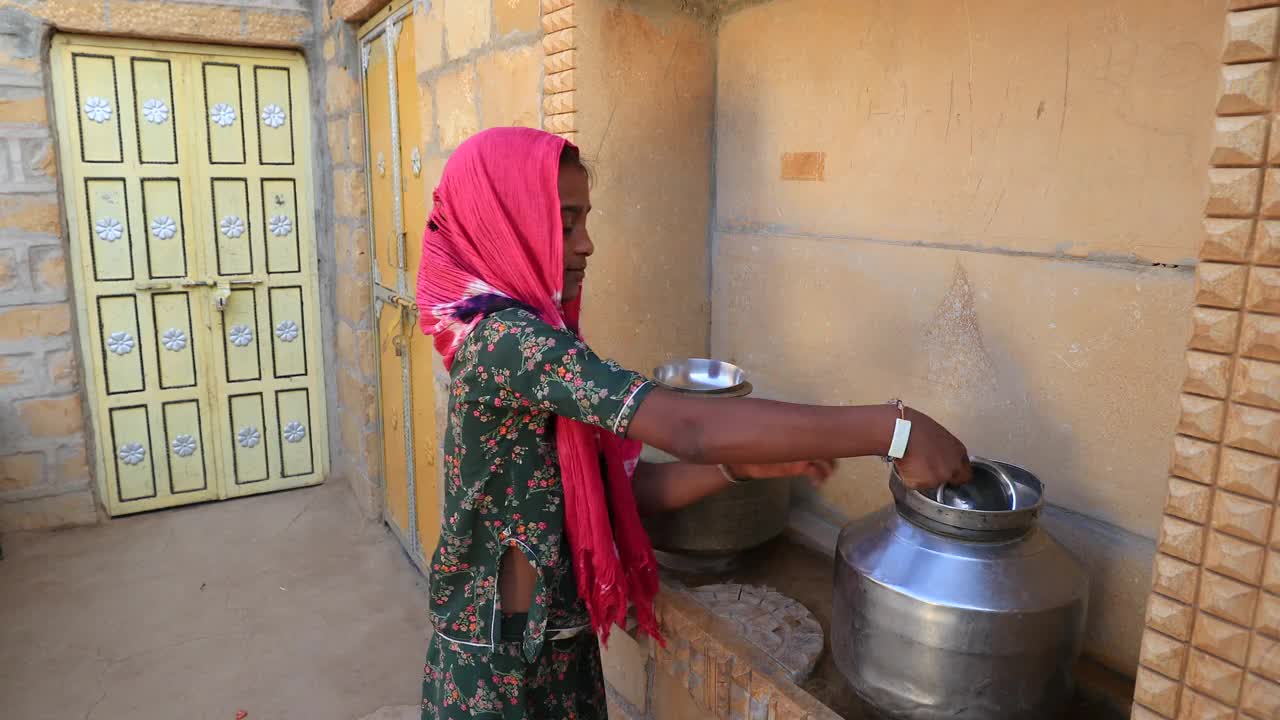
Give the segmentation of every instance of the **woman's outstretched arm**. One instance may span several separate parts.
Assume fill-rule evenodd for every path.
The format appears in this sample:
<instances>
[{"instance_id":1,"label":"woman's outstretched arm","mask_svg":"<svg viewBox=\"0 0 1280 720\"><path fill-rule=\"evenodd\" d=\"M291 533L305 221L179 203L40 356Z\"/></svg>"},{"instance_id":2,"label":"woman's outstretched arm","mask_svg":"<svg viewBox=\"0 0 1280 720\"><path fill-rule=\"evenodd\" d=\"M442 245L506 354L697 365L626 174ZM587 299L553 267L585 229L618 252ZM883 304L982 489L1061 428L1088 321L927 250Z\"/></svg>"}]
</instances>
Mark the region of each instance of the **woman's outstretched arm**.
<instances>
[{"instance_id":1,"label":"woman's outstretched arm","mask_svg":"<svg viewBox=\"0 0 1280 720\"><path fill-rule=\"evenodd\" d=\"M841 458L888 455L899 410L893 405L842 407L803 405L747 398L723 399L694 398L656 388L650 392L636 411L627 435L696 465L785 463L823 458ZM970 479L967 451L962 443L928 416L908 408L905 413L912 426L905 456L897 463L905 484L924 490L946 483L961 484Z\"/></svg>"}]
</instances>

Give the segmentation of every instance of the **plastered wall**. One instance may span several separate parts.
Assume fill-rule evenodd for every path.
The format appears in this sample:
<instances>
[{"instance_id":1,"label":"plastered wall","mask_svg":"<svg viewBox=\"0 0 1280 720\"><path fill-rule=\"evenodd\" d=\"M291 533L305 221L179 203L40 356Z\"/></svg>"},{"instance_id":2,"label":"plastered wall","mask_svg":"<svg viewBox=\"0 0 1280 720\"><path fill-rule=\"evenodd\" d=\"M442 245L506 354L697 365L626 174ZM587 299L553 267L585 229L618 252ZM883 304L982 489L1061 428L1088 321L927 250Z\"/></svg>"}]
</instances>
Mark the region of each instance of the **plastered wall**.
<instances>
[{"instance_id":1,"label":"plastered wall","mask_svg":"<svg viewBox=\"0 0 1280 720\"><path fill-rule=\"evenodd\" d=\"M1200 243L1224 7L1188 0L1092 0L1036 6L1008 1L942 4L920 0L848 3L835 0L775 0L729 13L718 28L712 349L749 369L762 396L807 402L870 403L900 396L955 430L972 452L1025 465L1046 480L1052 509L1044 522L1079 554L1095 579L1087 651L1127 674L1134 666L1168 466L1168 433L1177 420L1196 248ZM851 463L817 500L840 516L858 516L889 501L881 463Z\"/></svg>"}]
</instances>

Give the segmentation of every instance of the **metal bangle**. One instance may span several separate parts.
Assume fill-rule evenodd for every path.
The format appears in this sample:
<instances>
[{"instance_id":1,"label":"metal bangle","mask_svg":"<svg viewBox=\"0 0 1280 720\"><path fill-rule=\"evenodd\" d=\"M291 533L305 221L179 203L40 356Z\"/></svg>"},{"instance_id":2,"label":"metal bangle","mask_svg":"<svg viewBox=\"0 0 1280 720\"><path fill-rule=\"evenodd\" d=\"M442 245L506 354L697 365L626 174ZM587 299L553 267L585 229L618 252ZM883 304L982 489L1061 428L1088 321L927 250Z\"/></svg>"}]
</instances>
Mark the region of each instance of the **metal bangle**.
<instances>
[{"instance_id":1,"label":"metal bangle","mask_svg":"<svg viewBox=\"0 0 1280 720\"><path fill-rule=\"evenodd\" d=\"M736 478L729 470L726 465L721 464L717 466L718 469L723 476L732 484L743 484L749 481Z\"/></svg>"}]
</instances>

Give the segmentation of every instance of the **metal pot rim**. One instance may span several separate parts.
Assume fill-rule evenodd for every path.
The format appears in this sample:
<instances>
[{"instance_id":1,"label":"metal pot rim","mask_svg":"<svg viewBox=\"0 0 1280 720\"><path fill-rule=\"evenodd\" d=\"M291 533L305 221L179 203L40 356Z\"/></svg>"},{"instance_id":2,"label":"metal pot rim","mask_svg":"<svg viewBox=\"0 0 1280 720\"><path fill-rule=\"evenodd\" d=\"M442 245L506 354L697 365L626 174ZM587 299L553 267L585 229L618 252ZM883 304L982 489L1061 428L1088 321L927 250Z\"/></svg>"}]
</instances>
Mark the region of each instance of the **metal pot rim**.
<instances>
[{"instance_id":1,"label":"metal pot rim","mask_svg":"<svg viewBox=\"0 0 1280 720\"><path fill-rule=\"evenodd\" d=\"M977 531L1008 531L1029 529L1035 522L1044 504L1044 485L1037 477L1024 468L1006 462L988 461L1008 471L1013 470L1014 484L1027 486L1036 493L1035 503L1011 510L986 511L956 508L939 503L918 491L907 489L895 465L891 466L889 485L897 505L934 522L959 529Z\"/></svg>"}]
</instances>

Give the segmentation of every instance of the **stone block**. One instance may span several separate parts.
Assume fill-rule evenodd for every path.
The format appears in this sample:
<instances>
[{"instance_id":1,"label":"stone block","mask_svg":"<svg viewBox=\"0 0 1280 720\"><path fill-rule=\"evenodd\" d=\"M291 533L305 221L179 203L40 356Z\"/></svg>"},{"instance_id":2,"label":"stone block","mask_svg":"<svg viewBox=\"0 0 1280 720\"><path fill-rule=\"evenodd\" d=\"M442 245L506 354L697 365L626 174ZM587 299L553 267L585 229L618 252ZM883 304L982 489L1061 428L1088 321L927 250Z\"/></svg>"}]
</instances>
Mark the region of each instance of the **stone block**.
<instances>
[{"instance_id":1,"label":"stone block","mask_svg":"<svg viewBox=\"0 0 1280 720\"><path fill-rule=\"evenodd\" d=\"M1239 308L1244 295L1245 285L1248 274L1248 267L1243 265L1205 262L1197 267L1195 300L1200 305L1224 308Z\"/></svg>"},{"instance_id":2,"label":"stone block","mask_svg":"<svg viewBox=\"0 0 1280 720\"><path fill-rule=\"evenodd\" d=\"M653 717L665 720L706 720L708 712L698 705L685 686L676 678L666 673L656 673L653 695Z\"/></svg>"},{"instance_id":3,"label":"stone block","mask_svg":"<svg viewBox=\"0 0 1280 720\"><path fill-rule=\"evenodd\" d=\"M1140 653L1140 663L1144 666L1155 670L1169 677L1180 677L1187 654L1187 647L1185 643L1152 630L1148 629L1143 634Z\"/></svg>"},{"instance_id":4,"label":"stone block","mask_svg":"<svg viewBox=\"0 0 1280 720\"><path fill-rule=\"evenodd\" d=\"M1223 63L1235 63L1259 61L1275 58L1275 51L1277 20L1280 16L1280 9L1272 7L1240 12L1228 13L1226 18Z\"/></svg>"},{"instance_id":5,"label":"stone block","mask_svg":"<svg viewBox=\"0 0 1280 720\"><path fill-rule=\"evenodd\" d=\"M338 322L337 327L337 351L339 363L345 366L355 368L361 377L371 380L375 377L375 361L377 348L373 340L371 330L354 330L346 322Z\"/></svg>"},{"instance_id":6,"label":"stone block","mask_svg":"<svg viewBox=\"0 0 1280 720\"><path fill-rule=\"evenodd\" d=\"M342 116L326 121L326 136L330 157L330 162L335 166L348 164L351 160L348 149L347 132L347 118Z\"/></svg>"},{"instance_id":7,"label":"stone block","mask_svg":"<svg viewBox=\"0 0 1280 720\"><path fill-rule=\"evenodd\" d=\"M1244 405L1232 404L1227 416L1226 428L1224 434L1224 442L1234 447L1274 455L1280 455L1280 413ZM1202 421L1206 423L1210 420L1206 417Z\"/></svg>"},{"instance_id":8,"label":"stone block","mask_svg":"<svg viewBox=\"0 0 1280 720\"><path fill-rule=\"evenodd\" d=\"M1166 720L1165 716L1155 712L1141 705L1135 703L1132 707L1130 716L1130 720Z\"/></svg>"},{"instance_id":9,"label":"stone block","mask_svg":"<svg viewBox=\"0 0 1280 720\"><path fill-rule=\"evenodd\" d=\"M337 217L348 220L361 221L365 219L368 211L366 177L363 169L340 169L334 171L334 210Z\"/></svg>"},{"instance_id":10,"label":"stone block","mask_svg":"<svg viewBox=\"0 0 1280 720\"><path fill-rule=\"evenodd\" d=\"M1257 166L1262 164L1264 148L1268 135L1268 117L1263 115L1216 117L1210 164L1222 166Z\"/></svg>"},{"instance_id":11,"label":"stone block","mask_svg":"<svg viewBox=\"0 0 1280 720\"><path fill-rule=\"evenodd\" d=\"M46 234L59 234L61 230L61 213L56 194L38 194L36 195L20 195L0 196L0 228L6 228Z\"/></svg>"},{"instance_id":12,"label":"stone block","mask_svg":"<svg viewBox=\"0 0 1280 720\"><path fill-rule=\"evenodd\" d=\"M533 32L539 29L539 20L541 13L539 0L493 0L493 11L498 35L503 36L516 32Z\"/></svg>"},{"instance_id":13,"label":"stone block","mask_svg":"<svg viewBox=\"0 0 1280 720\"><path fill-rule=\"evenodd\" d=\"M1232 396L1234 401L1275 409L1280 408L1280 364L1263 360L1241 359L1236 365Z\"/></svg>"},{"instance_id":14,"label":"stone block","mask_svg":"<svg viewBox=\"0 0 1280 720\"><path fill-rule=\"evenodd\" d=\"M6 123L33 125L45 126L49 121L47 110L48 100L39 89L29 88L0 88L0 117Z\"/></svg>"},{"instance_id":15,"label":"stone block","mask_svg":"<svg viewBox=\"0 0 1280 720\"><path fill-rule=\"evenodd\" d=\"M1273 62L1260 62L1240 65L1226 65L1221 68L1221 93L1217 106L1217 113L1221 115L1239 115L1265 112L1269 110L1270 90Z\"/></svg>"},{"instance_id":16,"label":"stone block","mask_svg":"<svg viewBox=\"0 0 1280 720\"><path fill-rule=\"evenodd\" d=\"M1218 452L1218 445L1177 434L1174 439L1171 466L1171 470L1174 475L1201 483L1211 483L1217 462Z\"/></svg>"},{"instance_id":17,"label":"stone block","mask_svg":"<svg viewBox=\"0 0 1280 720\"><path fill-rule=\"evenodd\" d=\"M1192 602L1195 595L1195 581L1198 568L1194 565L1167 555L1158 553L1155 558L1154 567L1153 588L1170 597L1185 602Z\"/></svg>"},{"instance_id":18,"label":"stone block","mask_svg":"<svg viewBox=\"0 0 1280 720\"><path fill-rule=\"evenodd\" d=\"M241 8L211 5L182 4L177 5L156 0L126 0L111 3L109 11L109 27L113 33L182 39L196 39L222 41L238 41L243 40Z\"/></svg>"},{"instance_id":19,"label":"stone block","mask_svg":"<svg viewBox=\"0 0 1280 720\"><path fill-rule=\"evenodd\" d=\"M546 116L543 123L544 129L548 132L565 135L574 133L576 127L577 113L570 112L562 114Z\"/></svg>"},{"instance_id":20,"label":"stone block","mask_svg":"<svg viewBox=\"0 0 1280 720\"><path fill-rule=\"evenodd\" d=\"M1231 358L1224 355L1189 350L1186 355L1187 365L1187 373L1184 379L1183 391L1218 398L1226 398L1230 374Z\"/></svg>"},{"instance_id":21,"label":"stone block","mask_svg":"<svg viewBox=\"0 0 1280 720\"><path fill-rule=\"evenodd\" d=\"M97 512L91 493L85 489L80 491L54 496L15 502L0 503L0 532L12 532L51 529L94 524L98 521Z\"/></svg>"},{"instance_id":22,"label":"stone block","mask_svg":"<svg viewBox=\"0 0 1280 720\"><path fill-rule=\"evenodd\" d=\"M64 303L55 304L22 306L10 308L0 308L0 343L26 340L47 339L67 334L71 328L71 317L70 306Z\"/></svg>"},{"instance_id":23,"label":"stone block","mask_svg":"<svg viewBox=\"0 0 1280 720\"><path fill-rule=\"evenodd\" d=\"M1280 594L1280 555L1273 551L1266 553L1266 558L1264 562L1264 570L1262 582L1262 588L1272 594Z\"/></svg>"},{"instance_id":24,"label":"stone block","mask_svg":"<svg viewBox=\"0 0 1280 720\"><path fill-rule=\"evenodd\" d=\"M1247 261L1254 224L1251 219L1205 218L1203 222L1204 234L1200 249L1200 260L1240 263Z\"/></svg>"},{"instance_id":25,"label":"stone block","mask_svg":"<svg viewBox=\"0 0 1280 720\"><path fill-rule=\"evenodd\" d=\"M1194 647L1228 660L1239 665L1244 665L1249 645L1250 634L1248 629L1216 618L1206 613L1197 618L1192 643Z\"/></svg>"},{"instance_id":26,"label":"stone block","mask_svg":"<svg viewBox=\"0 0 1280 720\"><path fill-rule=\"evenodd\" d=\"M574 4L575 0L541 0L541 8L543 14L551 13Z\"/></svg>"},{"instance_id":27,"label":"stone block","mask_svg":"<svg viewBox=\"0 0 1280 720\"><path fill-rule=\"evenodd\" d=\"M1239 322L1239 314L1232 311L1210 308L1195 307L1191 312L1192 333L1187 345L1191 348L1223 353L1231 353L1235 351ZM1280 342L1277 343L1277 358L1280 358ZM1280 334L1276 337L1280 341Z\"/></svg>"},{"instance_id":28,"label":"stone block","mask_svg":"<svg viewBox=\"0 0 1280 720\"><path fill-rule=\"evenodd\" d=\"M371 323L372 301L372 283L367 274L357 273L344 273L337 279L338 311L339 320L350 325L354 328L369 328Z\"/></svg>"},{"instance_id":29,"label":"stone block","mask_svg":"<svg viewBox=\"0 0 1280 720\"><path fill-rule=\"evenodd\" d=\"M470 64L465 64L438 76L436 83L436 110L439 127L440 145L447 150L451 150L481 129L477 110L475 68Z\"/></svg>"},{"instance_id":30,"label":"stone block","mask_svg":"<svg viewBox=\"0 0 1280 720\"><path fill-rule=\"evenodd\" d=\"M1251 673L1244 678L1240 705L1240 709L1254 718L1273 718L1280 717L1280 684Z\"/></svg>"},{"instance_id":31,"label":"stone block","mask_svg":"<svg viewBox=\"0 0 1280 720\"><path fill-rule=\"evenodd\" d=\"M349 22L361 22L371 17L379 10L386 6L385 0L332 0L332 14L336 17Z\"/></svg>"},{"instance_id":32,"label":"stone block","mask_svg":"<svg viewBox=\"0 0 1280 720\"><path fill-rule=\"evenodd\" d=\"M1189 605L1177 601L1159 594L1152 594L1149 600L1146 616L1146 626L1184 642L1190 639L1193 621L1193 608Z\"/></svg>"},{"instance_id":33,"label":"stone block","mask_svg":"<svg viewBox=\"0 0 1280 720\"><path fill-rule=\"evenodd\" d=\"M1216 616L1241 625L1250 625L1258 598L1258 588L1245 584L1213 572L1206 571L1202 573L1198 598L1199 608Z\"/></svg>"},{"instance_id":34,"label":"stone block","mask_svg":"<svg viewBox=\"0 0 1280 720\"><path fill-rule=\"evenodd\" d=\"M17 255L14 249L0 248L0 293L10 290L19 284L22 275L17 266Z\"/></svg>"},{"instance_id":35,"label":"stone block","mask_svg":"<svg viewBox=\"0 0 1280 720\"><path fill-rule=\"evenodd\" d=\"M1266 503L1236 495L1229 492L1217 493L1214 503L1212 526L1221 532L1260 544L1265 544L1268 540L1268 531L1274 506L1270 503Z\"/></svg>"},{"instance_id":36,"label":"stone block","mask_svg":"<svg viewBox=\"0 0 1280 720\"><path fill-rule=\"evenodd\" d=\"M313 30L311 17L306 14L252 10L248 10L244 21L245 29L244 40L253 44L292 46L302 45Z\"/></svg>"},{"instance_id":37,"label":"stone block","mask_svg":"<svg viewBox=\"0 0 1280 720\"><path fill-rule=\"evenodd\" d=\"M462 3L455 0L444 4L444 23L446 30L446 48L450 59L462 57L488 43L492 21L490 0L470 0Z\"/></svg>"},{"instance_id":38,"label":"stone block","mask_svg":"<svg viewBox=\"0 0 1280 720\"><path fill-rule=\"evenodd\" d=\"M78 386L80 377L75 354L72 350L58 350L47 353L45 357L45 365L48 369L50 381L60 390L69 389Z\"/></svg>"},{"instance_id":39,"label":"stone block","mask_svg":"<svg viewBox=\"0 0 1280 720\"><path fill-rule=\"evenodd\" d=\"M543 45L544 53L549 56L569 50L575 49L577 45L576 41L575 28L566 28L566 29L545 35L543 38Z\"/></svg>"},{"instance_id":40,"label":"stone block","mask_svg":"<svg viewBox=\"0 0 1280 720\"><path fill-rule=\"evenodd\" d=\"M620 628L615 627L610 635L610 639L607 647L602 647L602 662L606 681L627 702L642 713L646 712L647 674L646 668L649 656L647 645L648 641L638 641Z\"/></svg>"},{"instance_id":41,"label":"stone block","mask_svg":"<svg viewBox=\"0 0 1280 720\"><path fill-rule=\"evenodd\" d=\"M1272 221L1263 221L1258 223L1254 235L1252 258L1255 263L1266 265L1280 265L1280 222Z\"/></svg>"},{"instance_id":42,"label":"stone block","mask_svg":"<svg viewBox=\"0 0 1280 720\"><path fill-rule=\"evenodd\" d=\"M443 2L432 2L425 6L419 5L415 6L416 19L414 28L415 60L417 73L428 72L442 65L445 61Z\"/></svg>"},{"instance_id":43,"label":"stone block","mask_svg":"<svg viewBox=\"0 0 1280 720\"><path fill-rule=\"evenodd\" d=\"M1280 361L1280 318L1265 315L1249 314L1244 318L1240 348L1241 354L1245 356L1275 361Z\"/></svg>"},{"instance_id":44,"label":"stone block","mask_svg":"<svg viewBox=\"0 0 1280 720\"><path fill-rule=\"evenodd\" d=\"M1211 532L1205 551L1204 567L1226 576L1248 583L1257 584L1261 582L1266 550L1262 546L1251 543L1217 532Z\"/></svg>"},{"instance_id":45,"label":"stone block","mask_svg":"<svg viewBox=\"0 0 1280 720\"><path fill-rule=\"evenodd\" d=\"M355 73L351 70L340 65L327 65L325 77L325 112L331 115L346 112L359 107L359 86Z\"/></svg>"},{"instance_id":46,"label":"stone block","mask_svg":"<svg viewBox=\"0 0 1280 720\"><path fill-rule=\"evenodd\" d=\"M576 50L570 49L565 51L547 55L543 59L544 74L548 75L558 74L576 68Z\"/></svg>"},{"instance_id":47,"label":"stone block","mask_svg":"<svg viewBox=\"0 0 1280 720\"><path fill-rule=\"evenodd\" d=\"M575 71L572 69L562 71L548 74L544 77L543 86L543 92L547 94L555 94L570 91L575 89Z\"/></svg>"},{"instance_id":48,"label":"stone block","mask_svg":"<svg viewBox=\"0 0 1280 720\"><path fill-rule=\"evenodd\" d=\"M365 161L365 135L364 116L362 112L354 112L346 117L346 129L347 147L351 162L359 166L363 165ZM430 142L429 134L423 141Z\"/></svg>"},{"instance_id":49,"label":"stone block","mask_svg":"<svg viewBox=\"0 0 1280 720\"><path fill-rule=\"evenodd\" d=\"M1225 407L1223 402L1195 395L1183 394L1179 397L1181 411L1177 427L1178 432L1195 437L1208 440L1216 440L1221 437L1222 423Z\"/></svg>"},{"instance_id":50,"label":"stone block","mask_svg":"<svg viewBox=\"0 0 1280 720\"><path fill-rule=\"evenodd\" d=\"M1280 312L1280 268L1254 267L1251 272L1247 301L1248 308L1255 311L1275 314Z\"/></svg>"},{"instance_id":51,"label":"stone block","mask_svg":"<svg viewBox=\"0 0 1280 720\"><path fill-rule=\"evenodd\" d=\"M1270 594L1261 594L1254 625L1255 630L1273 639L1280 639L1280 597Z\"/></svg>"},{"instance_id":52,"label":"stone block","mask_svg":"<svg viewBox=\"0 0 1280 720\"><path fill-rule=\"evenodd\" d=\"M1207 521L1212 492L1208 486L1172 477L1169 482L1169 488L1165 503L1165 512L1174 516L1201 523Z\"/></svg>"},{"instance_id":53,"label":"stone block","mask_svg":"<svg viewBox=\"0 0 1280 720\"><path fill-rule=\"evenodd\" d=\"M1162 522L1158 542L1158 549L1166 554L1194 563L1200 563L1205 533L1205 526L1171 517L1165 517Z\"/></svg>"},{"instance_id":54,"label":"stone block","mask_svg":"<svg viewBox=\"0 0 1280 720\"><path fill-rule=\"evenodd\" d=\"M573 112L576 110L576 93L572 91L547 95L543 99L543 111L547 116Z\"/></svg>"},{"instance_id":55,"label":"stone block","mask_svg":"<svg viewBox=\"0 0 1280 720\"><path fill-rule=\"evenodd\" d=\"M1184 687L1182 693L1182 707L1179 714L1179 720L1235 720L1235 709L1230 707L1188 688Z\"/></svg>"},{"instance_id":56,"label":"stone block","mask_svg":"<svg viewBox=\"0 0 1280 720\"><path fill-rule=\"evenodd\" d=\"M18 401L15 406L20 420L30 435L37 438L56 438L80 435L84 428L81 400L77 394L63 397L51 398L36 398Z\"/></svg>"},{"instance_id":57,"label":"stone block","mask_svg":"<svg viewBox=\"0 0 1280 720\"><path fill-rule=\"evenodd\" d=\"M1135 700L1143 705L1153 709L1167 717L1173 717L1177 709L1179 688L1178 683L1154 671L1144 668L1139 668L1135 678Z\"/></svg>"},{"instance_id":58,"label":"stone block","mask_svg":"<svg viewBox=\"0 0 1280 720\"><path fill-rule=\"evenodd\" d=\"M31 277L31 285L35 291L48 299L66 299L69 287L65 253L60 246L49 245L30 248L28 254Z\"/></svg>"},{"instance_id":59,"label":"stone block","mask_svg":"<svg viewBox=\"0 0 1280 720\"><path fill-rule=\"evenodd\" d=\"M1187 671L1186 681L1189 686L1211 697L1232 706L1239 700L1244 671L1239 667L1197 650L1191 650Z\"/></svg>"},{"instance_id":60,"label":"stone block","mask_svg":"<svg viewBox=\"0 0 1280 720\"><path fill-rule=\"evenodd\" d=\"M24 383L28 376L26 369L27 362L30 358L30 354L11 354L0 356L0 391Z\"/></svg>"},{"instance_id":61,"label":"stone block","mask_svg":"<svg viewBox=\"0 0 1280 720\"><path fill-rule=\"evenodd\" d=\"M1256 637L1249 652L1247 666L1249 670L1273 681L1280 681L1280 643L1265 637ZM1244 664L1243 659L1240 664Z\"/></svg>"},{"instance_id":62,"label":"stone block","mask_svg":"<svg viewBox=\"0 0 1280 720\"><path fill-rule=\"evenodd\" d=\"M541 51L536 46L529 45L502 51L495 51L477 61L481 123L485 127L518 126L537 128L540 120L539 108L541 65ZM499 4L505 0L496 0Z\"/></svg>"},{"instance_id":63,"label":"stone block","mask_svg":"<svg viewBox=\"0 0 1280 720\"><path fill-rule=\"evenodd\" d=\"M572 27L576 27L576 22L574 14L574 5L569 5L553 12L543 14L541 20L542 28L545 34L549 34L561 31Z\"/></svg>"},{"instance_id":64,"label":"stone block","mask_svg":"<svg viewBox=\"0 0 1280 720\"><path fill-rule=\"evenodd\" d=\"M1280 477L1280 460L1270 457L1226 447L1223 451L1223 459L1219 472L1218 485L1227 490L1267 501L1272 501L1276 497L1277 482Z\"/></svg>"},{"instance_id":65,"label":"stone block","mask_svg":"<svg viewBox=\"0 0 1280 720\"><path fill-rule=\"evenodd\" d=\"M108 29L106 18L105 0L79 0L72 2L51 2L43 3L39 12L40 16L51 25L63 31L75 30L101 32Z\"/></svg>"},{"instance_id":66,"label":"stone block","mask_svg":"<svg viewBox=\"0 0 1280 720\"><path fill-rule=\"evenodd\" d=\"M1280 176L1275 168L1270 168L1265 171L1261 202L1261 211L1263 215L1270 217L1280 217Z\"/></svg>"},{"instance_id":67,"label":"stone block","mask_svg":"<svg viewBox=\"0 0 1280 720\"><path fill-rule=\"evenodd\" d=\"M0 455L0 494L29 489L44 482L44 471L45 457L43 453L37 452L25 452L5 455Z\"/></svg>"},{"instance_id":68,"label":"stone block","mask_svg":"<svg viewBox=\"0 0 1280 720\"><path fill-rule=\"evenodd\" d=\"M1280 0L1229 0L1227 4L1227 8L1233 11L1280 5Z\"/></svg>"},{"instance_id":69,"label":"stone block","mask_svg":"<svg viewBox=\"0 0 1280 720\"><path fill-rule=\"evenodd\" d=\"M327 62L331 62L335 59L337 51L337 34L329 33L325 38L322 45L322 53L323 57Z\"/></svg>"},{"instance_id":70,"label":"stone block","mask_svg":"<svg viewBox=\"0 0 1280 720\"><path fill-rule=\"evenodd\" d=\"M56 452L56 462L50 473L50 481L52 485L68 487L87 487L90 479L87 451L85 446L84 444L61 448Z\"/></svg>"}]
</instances>

